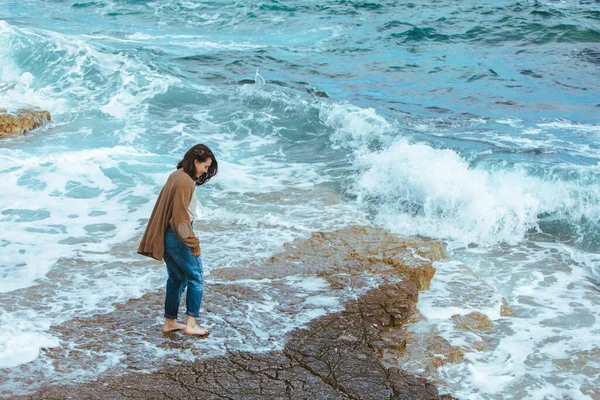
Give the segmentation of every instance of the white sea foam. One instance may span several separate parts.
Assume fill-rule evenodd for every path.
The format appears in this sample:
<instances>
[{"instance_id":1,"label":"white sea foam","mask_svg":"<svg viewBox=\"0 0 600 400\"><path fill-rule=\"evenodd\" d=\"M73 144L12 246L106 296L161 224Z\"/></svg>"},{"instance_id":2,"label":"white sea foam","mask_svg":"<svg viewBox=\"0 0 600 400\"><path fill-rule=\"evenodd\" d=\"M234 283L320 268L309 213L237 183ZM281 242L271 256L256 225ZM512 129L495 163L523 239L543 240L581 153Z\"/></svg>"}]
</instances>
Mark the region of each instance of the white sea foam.
<instances>
[{"instance_id":1,"label":"white sea foam","mask_svg":"<svg viewBox=\"0 0 600 400\"><path fill-rule=\"evenodd\" d=\"M306 298L305 303L307 304L319 306L332 307L338 307L339 305L339 299L329 296L311 296Z\"/></svg>"},{"instance_id":2,"label":"white sea foam","mask_svg":"<svg viewBox=\"0 0 600 400\"><path fill-rule=\"evenodd\" d=\"M2 328L0 332L0 369L7 368L12 368L26 362L30 362L39 356L40 349L45 348L51 348L59 346L59 340L44 332L48 327L44 320L35 319L35 313L32 311L21 312L19 316L0 310L0 325Z\"/></svg>"},{"instance_id":3,"label":"white sea foam","mask_svg":"<svg viewBox=\"0 0 600 400\"><path fill-rule=\"evenodd\" d=\"M506 119L497 120L496 122L501 124L505 124L514 127L521 127L523 122L521 119L513 118L504 118Z\"/></svg>"},{"instance_id":4,"label":"white sea foam","mask_svg":"<svg viewBox=\"0 0 600 400\"><path fill-rule=\"evenodd\" d=\"M147 108L147 101L157 95L165 93L169 87L180 85L180 80L172 76L162 74L140 63L138 59L123 53L115 54L99 50L78 36L65 35L50 31L10 27L5 22L0 32L0 47L6 51L5 61L0 65L0 76L8 89L0 91L0 103L9 104L14 108L35 106L49 111L53 117L60 114L100 110L112 117L134 123L134 126L126 126L122 139L124 143L131 143L144 130L138 126L144 121ZM31 49L40 48L43 57L40 65L34 64L30 66L36 73L18 68L11 58L12 53L17 53L24 48ZM103 79L93 85L87 80L89 75L100 75ZM54 58L60 58L60 63L55 62Z\"/></svg>"},{"instance_id":5,"label":"white sea foam","mask_svg":"<svg viewBox=\"0 0 600 400\"><path fill-rule=\"evenodd\" d=\"M290 276L285 279L288 284L298 287L307 292L312 292L321 291L325 289L329 286L328 282L324 278L314 277L304 277Z\"/></svg>"},{"instance_id":6,"label":"white sea foam","mask_svg":"<svg viewBox=\"0 0 600 400\"><path fill-rule=\"evenodd\" d=\"M319 189L313 190L264 194L238 196L231 192L227 195L227 203L219 206L205 203L200 205L202 218L197 229L208 229L221 226L202 239L208 248L218 249L218 254L214 255L214 263L220 267L236 266L240 257L245 255L257 258L269 256L280 251L283 244L291 241L300 236L306 236L311 232L317 230L324 231L336 229L352 224L367 224L366 216L350 205L335 202L329 205L324 205L324 201L332 201L327 198L327 192L324 192L325 197L315 196ZM287 202L287 206L274 205L283 198ZM319 209L321 213L315 214L314 209ZM230 232L237 232L233 236Z\"/></svg>"},{"instance_id":7,"label":"white sea foam","mask_svg":"<svg viewBox=\"0 0 600 400\"><path fill-rule=\"evenodd\" d=\"M485 244L500 242L515 243L523 239L529 230L538 226L538 215L543 213L556 214L575 223L582 217L594 218L600 204L600 186L594 184L584 187L576 183L549 181L530 176L523 170L490 171L471 168L468 163L451 150L436 150L426 145L412 144L400 141L381 152L359 158L359 166L365 170L359 176L354 187L360 205L368 206L373 200L378 204L376 220L393 231L408 234L445 238L464 244L472 243ZM589 199L587 204L582 204L582 199Z\"/></svg>"},{"instance_id":8,"label":"white sea foam","mask_svg":"<svg viewBox=\"0 0 600 400\"><path fill-rule=\"evenodd\" d=\"M518 118L507 118L496 120L495 123L504 126L499 129L487 121L476 118L456 119L439 119L407 118L393 128L398 131L407 128L409 132L416 131L431 136L456 138L494 146L495 150L507 150L517 154L525 151L532 150L546 154L562 153L577 157L585 157L597 159L598 153L596 147L589 144L598 142L598 125L579 123L567 120L558 120L550 122L538 122L524 121ZM584 141L575 138L580 138L585 137Z\"/></svg>"},{"instance_id":9,"label":"white sea foam","mask_svg":"<svg viewBox=\"0 0 600 400\"><path fill-rule=\"evenodd\" d=\"M131 237L135 231L135 221L129 213L130 209L140 207L130 199L148 197L153 189L140 187L121 188L110 177L109 169L114 167L114 163L141 154L130 148L118 147L79 151L57 152L42 156L33 156L13 150L0 150L0 170L3 170L0 188L4 193L0 237L5 245L2 257L2 264L13 272L0 280L0 291L5 292L28 286L34 281L44 276L59 257L82 256L81 251L105 251ZM92 238L103 238L99 242ZM82 241L77 238L88 238Z\"/></svg>"},{"instance_id":10,"label":"white sea foam","mask_svg":"<svg viewBox=\"0 0 600 400\"><path fill-rule=\"evenodd\" d=\"M196 36L194 40L185 42L177 41L172 41L171 44L176 45L182 46L194 49L225 50L236 51L240 51L253 49L264 48L264 45L260 45L254 44L247 42L231 42L233 41L216 42L208 40L199 40Z\"/></svg>"},{"instance_id":11,"label":"white sea foam","mask_svg":"<svg viewBox=\"0 0 600 400\"><path fill-rule=\"evenodd\" d=\"M329 284L325 279L314 277L289 276L282 279L262 279L256 280L248 279L213 282L220 285L243 285L253 289L260 298L246 298L234 299L236 306L228 310L228 316L224 313L211 313L205 316L208 320L205 325L234 326L226 336L213 338L209 337L202 347L214 348L217 352L234 347L241 350L256 352L281 350L285 343L285 335L293 330L303 326L315 318L341 309L341 302L353 293L346 291L332 291ZM304 298L303 302L298 302L296 298Z\"/></svg>"},{"instance_id":12,"label":"white sea foam","mask_svg":"<svg viewBox=\"0 0 600 400\"><path fill-rule=\"evenodd\" d=\"M277 191L287 188L309 189L316 185L330 181L329 177L318 174L319 168L323 166L319 164L306 165L290 163L286 165L284 164L256 159L258 160L248 160L243 164L234 164L226 161L220 162L219 167L223 172L223 176L220 180L220 185L227 191L242 193L263 193Z\"/></svg>"},{"instance_id":13,"label":"white sea foam","mask_svg":"<svg viewBox=\"0 0 600 400\"><path fill-rule=\"evenodd\" d=\"M559 120L551 122L538 123L537 126L543 128L549 128L563 130L573 131L585 133L596 134L600 134L600 125L585 124L581 123L576 123L571 121L565 120Z\"/></svg>"},{"instance_id":14,"label":"white sea foam","mask_svg":"<svg viewBox=\"0 0 600 400\"><path fill-rule=\"evenodd\" d=\"M319 117L324 125L335 130L330 138L335 145L342 146L352 147L362 154L368 153L371 146L375 143L391 144L389 135L392 130L392 125L386 121L383 117L379 116L374 109L369 108L365 109L348 104L331 104L325 103L321 105Z\"/></svg>"},{"instance_id":15,"label":"white sea foam","mask_svg":"<svg viewBox=\"0 0 600 400\"><path fill-rule=\"evenodd\" d=\"M145 33L138 32L128 35L128 38L134 40L151 40L155 37L152 35L147 34ZM102 37L105 38L107 37Z\"/></svg>"},{"instance_id":16,"label":"white sea foam","mask_svg":"<svg viewBox=\"0 0 600 400\"><path fill-rule=\"evenodd\" d=\"M590 390L600 377L600 365L594 361L599 350L594 338L600 331L600 317L596 304L600 301L599 292L588 285L589 270L569 263L569 257L560 244L545 242L536 242L509 247L505 246L483 253L467 249L454 252L452 256L465 261L436 262L437 273L430 290L420 294L419 307L424 316L454 345L465 347L465 363L447 364L439 370L444 380L449 382L448 389L455 395L462 398L514 399L521 398L558 398L589 399L594 398ZM477 310L491 318L495 325L491 330L475 331L456 330L449 318L453 313L463 314ZM516 313L516 317L502 317L499 313L502 297L506 297ZM590 367L575 372L572 368L576 363ZM477 342L486 343L483 350L473 350Z\"/></svg>"},{"instance_id":17,"label":"white sea foam","mask_svg":"<svg viewBox=\"0 0 600 400\"><path fill-rule=\"evenodd\" d=\"M135 32L126 36L125 38L113 36L92 34L85 34L80 36L89 39L103 41L107 41L125 43L141 43L148 42L157 43L167 46L179 47L205 50L209 51L216 50L242 51L262 48L266 47L265 45L252 43L248 41L237 42L230 40L215 41L208 37L203 37L196 35L180 35L176 34L162 35L151 34L139 32Z\"/></svg>"},{"instance_id":18,"label":"white sea foam","mask_svg":"<svg viewBox=\"0 0 600 400\"><path fill-rule=\"evenodd\" d=\"M51 114L62 111L66 108L66 100L40 93L31 86L38 79L29 72L19 70L11 61L7 61L0 64L0 103L7 105L8 111L13 112L20 108L36 107L50 111ZM0 44L2 44L2 37L0 34Z\"/></svg>"},{"instance_id":19,"label":"white sea foam","mask_svg":"<svg viewBox=\"0 0 600 400\"><path fill-rule=\"evenodd\" d=\"M103 112L116 118L130 121L136 119L138 124L144 119L147 108L147 100L166 92L170 86L175 86L181 84L179 79L156 72L149 69L140 69L139 63L134 59L122 57L120 61L120 72L119 77L121 85L120 90L112 95L109 101L100 108Z\"/></svg>"},{"instance_id":20,"label":"white sea foam","mask_svg":"<svg viewBox=\"0 0 600 400\"><path fill-rule=\"evenodd\" d=\"M0 241L2 245L0 286L5 310L11 309L24 300L20 296L43 299L41 309L28 316L24 310L6 312L0 319L1 330L12 334L0 337L0 348L5 348L1 359L13 366L30 361L35 358L40 347L50 347L59 344L44 332L50 326L77 315L111 310L111 302L140 296L156 285L156 274L151 271L137 274L134 282L126 265L132 261L110 253L112 248L125 242L137 233L139 217L149 215L148 204L143 200L154 196L153 187L146 185L124 187L119 181L124 172L121 168L144 163L145 154L129 147L116 147L46 153L38 156L13 149L0 149L0 189L3 193L3 207L0 219ZM10 337L30 334L39 338L28 351L16 351L16 342ZM43 324L37 329L32 328L31 320ZM54 276L51 282L44 279L51 270ZM68 269L69 259L74 261L75 269Z\"/></svg>"},{"instance_id":21,"label":"white sea foam","mask_svg":"<svg viewBox=\"0 0 600 400\"><path fill-rule=\"evenodd\" d=\"M563 245L563 249L570 257L570 259L584 267L589 268L593 275L596 279L600 279L600 254L596 253L591 253L579 250L570 246Z\"/></svg>"}]
</instances>

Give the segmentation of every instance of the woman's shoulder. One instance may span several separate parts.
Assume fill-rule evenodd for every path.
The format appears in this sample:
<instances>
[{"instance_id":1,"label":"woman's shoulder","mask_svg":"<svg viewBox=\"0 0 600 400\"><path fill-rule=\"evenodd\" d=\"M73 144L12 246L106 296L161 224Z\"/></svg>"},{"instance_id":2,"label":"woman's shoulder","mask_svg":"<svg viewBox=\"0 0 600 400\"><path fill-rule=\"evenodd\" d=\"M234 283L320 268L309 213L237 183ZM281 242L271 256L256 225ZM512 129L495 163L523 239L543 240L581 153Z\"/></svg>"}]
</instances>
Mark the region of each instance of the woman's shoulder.
<instances>
[{"instance_id":1,"label":"woman's shoulder","mask_svg":"<svg viewBox=\"0 0 600 400\"><path fill-rule=\"evenodd\" d=\"M194 185L194 180L181 168L171 173L167 181L168 184L179 185L184 185L193 187Z\"/></svg>"}]
</instances>

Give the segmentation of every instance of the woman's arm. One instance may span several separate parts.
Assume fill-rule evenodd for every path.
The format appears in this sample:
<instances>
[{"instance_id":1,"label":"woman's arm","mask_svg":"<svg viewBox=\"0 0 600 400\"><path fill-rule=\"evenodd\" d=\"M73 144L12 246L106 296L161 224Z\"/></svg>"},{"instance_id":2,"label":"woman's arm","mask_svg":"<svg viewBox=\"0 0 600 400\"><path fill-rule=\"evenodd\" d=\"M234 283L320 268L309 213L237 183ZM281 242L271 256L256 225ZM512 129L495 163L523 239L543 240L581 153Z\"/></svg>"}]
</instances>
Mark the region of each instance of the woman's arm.
<instances>
[{"instance_id":1,"label":"woman's arm","mask_svg":"<svg viewBox=\"0 0 600 400\"><path fill-rule=\"evenodd\" d=\"M195 186L191 179L189 183L187 182L177 185L173 201L173 210L170 223L179 238L184 244L192 249L192 253L196 255L200 255L200 246L199 239L195 235L191 226L191 222L188 211L188 207L192 197Z\"/></svg>"}]
</instances>

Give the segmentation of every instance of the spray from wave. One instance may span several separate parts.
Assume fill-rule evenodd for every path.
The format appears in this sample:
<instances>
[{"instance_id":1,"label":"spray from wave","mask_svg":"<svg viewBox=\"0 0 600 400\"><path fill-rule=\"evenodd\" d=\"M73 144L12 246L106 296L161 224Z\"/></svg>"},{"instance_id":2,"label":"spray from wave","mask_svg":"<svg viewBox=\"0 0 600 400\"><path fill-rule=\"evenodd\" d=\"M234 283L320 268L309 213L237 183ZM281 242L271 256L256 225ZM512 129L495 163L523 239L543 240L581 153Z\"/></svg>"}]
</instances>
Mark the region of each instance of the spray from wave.
<instances>
[{"instance_id":1,"label":"spray from wave","mask_svg":"<svg viewBox=\"0 0 600 400\"><path fill-rule=\"evenodd\" d=\"M521 241L531 232L555 231L568 232L575 241L590 241L594 236L599 223L600 207L600 187L595 179L600 175L599 166L564 169L541 170L535 166L523 164L508 166L473 166L456 152L449 149L436 149L426 144L412 143L400 133L398 128L370 109L362 109L356 106L335 104L322 106L320 115L322 123L333 130L331 137L334 146L350 148L353 152L356 174L349 179L346 189L347 194L355 198L359 206L371 215L375 223L398 233L424 236L448 240L451 246L463 246L474 244L486 246L501 243L514 244Z\"/></svg>"}]
</instances>

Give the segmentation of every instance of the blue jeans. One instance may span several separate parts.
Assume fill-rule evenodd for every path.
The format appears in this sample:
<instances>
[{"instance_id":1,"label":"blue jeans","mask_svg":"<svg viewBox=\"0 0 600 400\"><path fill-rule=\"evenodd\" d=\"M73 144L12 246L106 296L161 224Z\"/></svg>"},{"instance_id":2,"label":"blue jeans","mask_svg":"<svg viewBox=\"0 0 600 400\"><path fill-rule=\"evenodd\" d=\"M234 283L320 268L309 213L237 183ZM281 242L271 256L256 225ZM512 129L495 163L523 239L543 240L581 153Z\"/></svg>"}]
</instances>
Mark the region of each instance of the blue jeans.
<instances>
[{"instance_id":1,"label":"blue jeans","mask_svg":"<svg viewBox=\"0 0 600 400\"><path fill-rule=\"evenodd\" d=\"M186 304L186 314L193 317L198 317L204 288L202 261L200 257L193 256L189 247L182 243L170 227L169 227L165 235L165 252L163 256L167 267L168 277L166 285L165 308L164 318L176 319L182 294L187 287Z\"/></svg>"}]
</instances>

